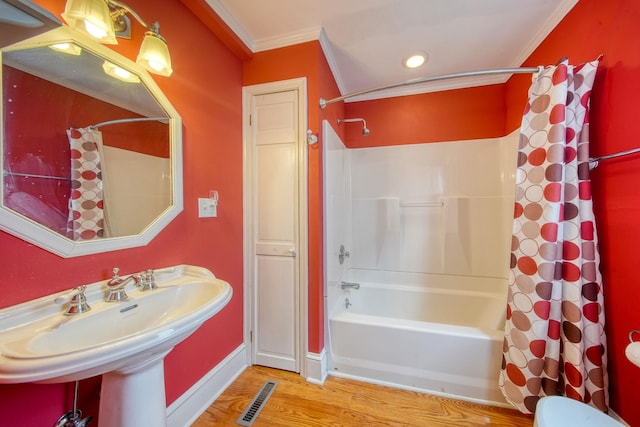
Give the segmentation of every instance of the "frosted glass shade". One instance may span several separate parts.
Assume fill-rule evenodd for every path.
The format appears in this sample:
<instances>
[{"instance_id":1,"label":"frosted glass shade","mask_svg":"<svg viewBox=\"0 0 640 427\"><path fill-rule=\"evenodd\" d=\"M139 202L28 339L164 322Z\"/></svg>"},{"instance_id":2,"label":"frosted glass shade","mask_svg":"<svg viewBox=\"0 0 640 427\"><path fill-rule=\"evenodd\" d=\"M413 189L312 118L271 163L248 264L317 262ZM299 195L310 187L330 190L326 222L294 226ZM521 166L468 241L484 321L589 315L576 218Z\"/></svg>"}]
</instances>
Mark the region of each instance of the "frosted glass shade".
<instances>
[{"instance_id":1,"label":"frosted glass shade","mask_svg":"<svg viewBox=\"0 0 640 427\"><path fill-rule=\"evenodd\" d=\"M92 37L105 44L117 44L117 42L109 8L107 2L103 0L67 0L62 16L70 27L76 30Z\"/></svg>"},{"instance_id":2,"label":"frosted glass shade","mask_svg":"<svg viewBox=\"0 0 640 427\"><path fill-rule=\"evenodd\" d=\"M173 73L170 56L166 41L158 34L151 31L146 32L140 48L139 54L136 62L152 73L165 76L169 76Z\"/></svg>"}]
</instances>

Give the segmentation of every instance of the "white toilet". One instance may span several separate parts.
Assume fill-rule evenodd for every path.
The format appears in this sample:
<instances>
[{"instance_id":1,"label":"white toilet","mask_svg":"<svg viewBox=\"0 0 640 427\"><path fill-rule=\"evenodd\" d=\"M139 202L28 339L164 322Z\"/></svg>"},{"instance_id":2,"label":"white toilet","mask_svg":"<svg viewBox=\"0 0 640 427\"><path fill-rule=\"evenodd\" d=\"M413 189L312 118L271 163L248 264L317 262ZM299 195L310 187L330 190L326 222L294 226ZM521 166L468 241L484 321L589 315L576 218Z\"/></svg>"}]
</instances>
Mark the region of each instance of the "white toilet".
<instances>
[{"instance_id":1,"label":"white toilet","mask_svg":"<svg viewBox=\"0 0 640 427\"><path fill-rule=\"evenodd\" d=\"M534 422L534 427L571 427L575 426L586 427L625 427L625 425L591 406L567 397L559 396L551 396L540 399L537 404ZM640 341L633 341L633 336L636 334L640 335L640 330L632 330L629 335L630 342L625 351L626 356L631 362L640 367Z\"/></svg>"},{"instance_id":2,"label":"white toilet","mask_svg":"<svg viewBox=\"0 0 640 427\"><path fill-rule=\"evenodd\" d=\"M585 427L624 427L624 425L595 408L573 399L561 396L551 396L542 398L538 401L534 421L534 427L572 427L576 426Z\"/></svg>"}]
</instances>

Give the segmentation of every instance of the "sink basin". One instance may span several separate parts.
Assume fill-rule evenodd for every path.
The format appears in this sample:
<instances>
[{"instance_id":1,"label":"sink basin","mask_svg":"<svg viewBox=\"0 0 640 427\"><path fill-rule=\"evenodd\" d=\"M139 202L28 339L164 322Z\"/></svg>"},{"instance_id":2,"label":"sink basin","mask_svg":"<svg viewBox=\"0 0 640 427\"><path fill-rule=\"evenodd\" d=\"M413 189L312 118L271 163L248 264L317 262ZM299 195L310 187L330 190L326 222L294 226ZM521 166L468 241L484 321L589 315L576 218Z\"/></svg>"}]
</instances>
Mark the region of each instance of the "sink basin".
<instances>
[{"instance_id":1,"label":"sink basin","mask_svg":"<svg viewBox=\"0 0 640 427\"><path fill-rule=\"evenodd\" d=\"M173 347L191 334L203 323L222 309L231 300L232 288L228 283L215 277L210 271L200 267L183 265L155 270L157 289L144 292L132 285L126 289L129 299L119 302L105 302L107 280L87 285L85 295L92 310L71 316L65 316L66 304L73 292L67 291L51 295L0 310L0 383L21 383L30 382L51 383L70 382L103 374L99 421L101 426L120 427L146 425L163 426L166 422L163 360Z\"/></svg>"},{"instance_id":2,"label":"sink basin","mask_svg":"<svg viewBox=\"0 0 640 427\"><path fill-rule=\"evenodd\" d=\"M147 361L155 354L165 354L228 303L232 293L231 286L203 268L190 266L178 266L154 271L158 290L143 292L133 286L127 289L128 300L116 303L105 303L106 280L88 285L85 294L91 307L91 311L73 316L64 316L65 305L61 303L69 298L69 291L44 297L15 306L0 310L0 351L0 383L42 382L48 383L78 380L124 368L129 369L137 363ZM142 352L142 360L136 359Z\"/></svg>"}]
</instances>

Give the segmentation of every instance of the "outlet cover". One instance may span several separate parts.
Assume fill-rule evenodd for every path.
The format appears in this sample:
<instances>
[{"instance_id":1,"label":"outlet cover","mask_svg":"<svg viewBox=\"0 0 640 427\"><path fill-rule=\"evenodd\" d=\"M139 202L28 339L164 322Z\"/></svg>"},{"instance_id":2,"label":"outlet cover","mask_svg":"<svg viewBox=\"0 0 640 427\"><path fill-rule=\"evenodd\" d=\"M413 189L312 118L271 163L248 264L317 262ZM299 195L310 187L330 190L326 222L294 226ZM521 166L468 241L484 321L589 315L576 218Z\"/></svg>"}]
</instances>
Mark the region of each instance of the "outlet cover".
<instances>
[{"instance_id":1,"label":"outlet cover","mask_svg":"<svg viewBox=\"0 0 640 427\"><path fill-rule=\"evenodd\" d=\"M212 217L217 217L217 206L215 200L208 198L198 198L198 214L199 218Z\"/></svg>"}]
</instances>

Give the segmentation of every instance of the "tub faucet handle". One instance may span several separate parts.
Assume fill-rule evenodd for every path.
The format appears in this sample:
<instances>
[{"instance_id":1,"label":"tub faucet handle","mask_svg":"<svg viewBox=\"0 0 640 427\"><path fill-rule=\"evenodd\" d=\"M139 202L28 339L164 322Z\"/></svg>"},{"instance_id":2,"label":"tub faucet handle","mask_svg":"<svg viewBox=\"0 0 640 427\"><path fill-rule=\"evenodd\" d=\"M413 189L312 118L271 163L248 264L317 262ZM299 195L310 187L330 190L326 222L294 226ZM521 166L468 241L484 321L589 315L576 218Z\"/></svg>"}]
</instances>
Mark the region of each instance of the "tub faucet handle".
<instances>
[{"instance_id":1,"label":"tub faucet handle","mask_svg":"<svg viewBox=\"0 0 640 427\"><path fill-rule=\"evenodd\" d=\"M349 251L346 251L344 245L341 244L339 249L339 253L338 255L339 259L339 263L342 265L344 262L345 258L351 257Z\"/></svg>"}]
</instances>

